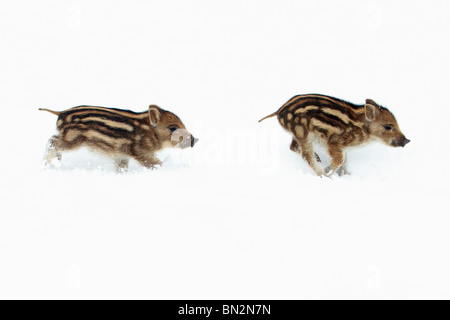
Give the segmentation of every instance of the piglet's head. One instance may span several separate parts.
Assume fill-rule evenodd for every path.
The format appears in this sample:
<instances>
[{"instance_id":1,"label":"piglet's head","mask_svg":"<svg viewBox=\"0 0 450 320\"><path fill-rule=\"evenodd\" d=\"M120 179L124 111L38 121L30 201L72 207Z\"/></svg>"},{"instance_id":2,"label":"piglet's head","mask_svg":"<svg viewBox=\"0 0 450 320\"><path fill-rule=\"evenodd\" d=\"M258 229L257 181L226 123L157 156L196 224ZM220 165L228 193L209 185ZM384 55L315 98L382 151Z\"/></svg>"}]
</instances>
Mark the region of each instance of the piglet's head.
<instances>
[{"instance_id":1,"label":"piglet's head","mask_svg":"<svg viewBox=\"0 0 450 320\"><path fill-rule=\"evenodd\" d=\"M365 106L365 114L366 122L369 127L370 134L375 138L390 146L397 147L403 147L410 142L401 131L396 120L394 116L388 109L381 106L371 99L367 99Z\"/></svg>"},{"instance_id":2,"label":"piglet's head","mask_svg":"<svg viewBox=\"0 0 450 320\"><path fill-rule=\"evenodd\" d=\"M150 105L148 112L150 124L154 129L156 133L160 138L164 146L178 148L184 148L193 147L197 143L198 139L194 138L192 134L188 131L183 123L178 116L171 112L163 109L155 105Z\"/></svg>"}]
</instances>

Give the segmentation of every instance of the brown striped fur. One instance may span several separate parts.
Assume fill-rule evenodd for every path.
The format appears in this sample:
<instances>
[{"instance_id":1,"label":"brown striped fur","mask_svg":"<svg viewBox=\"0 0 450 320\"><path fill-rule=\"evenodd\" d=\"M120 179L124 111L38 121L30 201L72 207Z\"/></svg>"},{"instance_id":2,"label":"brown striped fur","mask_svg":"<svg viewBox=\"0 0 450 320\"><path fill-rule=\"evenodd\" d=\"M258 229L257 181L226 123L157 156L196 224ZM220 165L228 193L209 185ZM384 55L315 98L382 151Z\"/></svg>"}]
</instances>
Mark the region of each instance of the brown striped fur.
<instances>
[{"instance_id":1,"label":"brown striped fur","mask_svg":"<svg viewBox=\"0 0 450 320\"><path fill-rule=\"evenodd\" d=\"M379 140L390 146L405 146L409 141L402 133L393 114L386 108L379 105L371 99L367 99L365 104L357 105L333 97L317 94L296 95L288 101L276 112L263 118L259 122L265 119L276 116L283 128L292 134L293 138L290 149L300 153L304 159L319 176L324 175L329 176L336 171L339 175L347 173L346 165L345 148L361 145L372 140ZM320 159L312 148L315 141L325 144L331 159L331 165L324 170L318 163Z\"/></svg>"},{"instance_id":2,"label":"brown striped fur","mask_svg":"<svg viewBox=\"0 0 450 320\"><path fill-rule=\"evenodd\" d=\"M134 158L142 165L148 168L154 168L158 165L162 165L161 161L155 156L156 152L166 147L193 147L197 140L188 131L178 116L155 105L151 105L147 111L138 113L127 110L90 106L79 106L60 112L42 108L38 110L47 111L58 116L57 123L58 135L53 136L50 140L50 145L46 159L46 164L51 163L52 159L56 158L60 160L64 151L73 150L85 146L94 151L108 155L114 159L117 171L127 171L129 158Z\"/></svg>"}]
</instances>

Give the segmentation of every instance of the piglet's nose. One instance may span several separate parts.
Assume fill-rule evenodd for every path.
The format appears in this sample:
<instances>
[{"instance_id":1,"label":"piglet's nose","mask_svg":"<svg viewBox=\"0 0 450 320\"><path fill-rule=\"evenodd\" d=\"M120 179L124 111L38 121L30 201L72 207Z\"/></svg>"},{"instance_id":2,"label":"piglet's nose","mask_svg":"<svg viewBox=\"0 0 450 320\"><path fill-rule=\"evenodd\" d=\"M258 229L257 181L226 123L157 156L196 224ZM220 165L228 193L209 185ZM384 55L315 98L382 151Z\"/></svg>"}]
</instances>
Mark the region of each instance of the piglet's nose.
<instances>
[{"instance_id":1,"label":"piglet's nose","mask_svg":"<svg viewBox=\"0 0 450 320\"><path fill-rule=\"evenodd\" d=\"M194 138L192 135L191 137L191 147L195 147L194 146L198 141L200 139Z\"/></svg>"},{"instance_id":2,"label":"piglet's nose","mask_svg":"<svg viewBox=\"0 0 450 320\"><path fill-rule=\"evenodd\" d=\"M410 142L410 140L405 138L404 142L403 143L402 147L406 147L404 146Z\"/></svg>"}]
</instances>

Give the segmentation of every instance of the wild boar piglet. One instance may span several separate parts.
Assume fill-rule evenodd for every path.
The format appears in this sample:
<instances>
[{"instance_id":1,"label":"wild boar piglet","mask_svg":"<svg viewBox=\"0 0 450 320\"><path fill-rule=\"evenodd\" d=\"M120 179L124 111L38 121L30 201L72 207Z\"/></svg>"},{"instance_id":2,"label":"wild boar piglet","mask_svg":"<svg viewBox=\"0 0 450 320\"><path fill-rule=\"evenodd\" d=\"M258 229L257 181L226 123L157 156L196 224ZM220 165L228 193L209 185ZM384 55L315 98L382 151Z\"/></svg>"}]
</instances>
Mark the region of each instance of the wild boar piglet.
<instances>
[{"instance_id":1,"label":"wild boar piglet","mask_svg":"<svg viewBox=\"0 0 450 320\"><path fill-rule=\"evenodd\" d=\"M345 150L375 140L381 141L387 145L395 147L403 147L410 142L401 131L393 114L386 108L369 99L362 105L356 105L349 102L328 96L316 94L296 95L288 101L277 111L263 118L259 122L269 117L277 116L279 124L293 136L290 149L301 154L303 158L315 172L319 176L329 176L336 172L340 175L347 174ZM326 146L331 159L331 164L324 170L320 164L320 158L314 151L313 142L318 142Z\"/></svg>"},{"instance_id":2,"label":"wild boar piglet","mask_svg":"<svg viewBox=\"0 0 450 320\"><path fill-rule=\"evenodd\" d=\"M173 113L151 104L147 111L138 113L128 110L90 106L79 106L64 111L58 112L47 109L39 109L58 115L57 124L58 134L52 137L49 142L49 149L46 158L47 165L55 158L61 160L63 152L76 149L85 146L92 150L106 155L114 159L117 172L128 170L129 159L134 157L143 167L152 168L163 163L155 156L156 152L168 147L182 148L193 147L198 140L189 133L180 118Z\"/></svg>"}]
</instances>

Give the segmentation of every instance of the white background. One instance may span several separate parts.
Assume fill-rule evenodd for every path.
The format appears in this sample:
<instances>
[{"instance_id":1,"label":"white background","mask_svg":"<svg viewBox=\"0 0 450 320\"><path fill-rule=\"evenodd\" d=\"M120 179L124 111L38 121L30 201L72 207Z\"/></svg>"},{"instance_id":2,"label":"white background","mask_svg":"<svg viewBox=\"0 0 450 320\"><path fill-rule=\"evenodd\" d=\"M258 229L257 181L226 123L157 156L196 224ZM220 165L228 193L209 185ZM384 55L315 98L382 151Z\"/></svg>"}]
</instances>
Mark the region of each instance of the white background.
<instances>
[{"instance_id":1,"label":"white background","mask_svg":"<svg viewBox=\"0 0 450 320\"><path fill-rule=\"evenodd\" d=\"M450 298L448 124L449 109L450 1L183 1L2 1L0 13L1 182L0 191L0 298L158 298L162 299L439 298ZM61 111L83 103L143 111L152 103L177 113L189 129L201 141L191 150L166 150L159 155L165 166L149 172L133 161L129 174L115 175L110 161L84 150L65 155L59 168L43 168L46 140L55 132L56 116L38 111L39 106ZM389 108L396 116L403 132L412 142L404 148L390 148L379 143L349 152L350 177L317 178L301 158L289 150L290 138L273 118L259 124L257 120L279 108L288 98L301 93L323 93L361 104L368 97Z\"/></svg>"}]
</instances>

